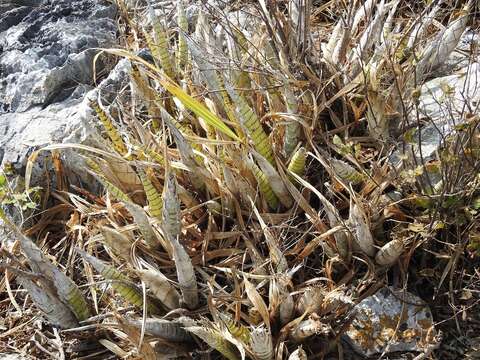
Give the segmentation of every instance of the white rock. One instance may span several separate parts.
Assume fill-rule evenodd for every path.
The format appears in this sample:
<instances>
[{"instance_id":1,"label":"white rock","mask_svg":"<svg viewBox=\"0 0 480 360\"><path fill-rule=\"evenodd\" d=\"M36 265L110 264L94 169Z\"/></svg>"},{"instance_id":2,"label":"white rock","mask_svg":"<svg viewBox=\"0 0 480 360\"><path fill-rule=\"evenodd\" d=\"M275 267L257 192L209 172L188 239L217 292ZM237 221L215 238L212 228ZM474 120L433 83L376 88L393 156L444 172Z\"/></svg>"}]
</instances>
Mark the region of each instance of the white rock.
<instances>
[{"instance_id":1,"label":"white rock","mask_svg":"<svg viewBox=\"0 0 480 360\"><path fill-rule=\"evenodd\" d=\"M430 344L435 334L432 315L430 310L420 298L410 293L397 290L388 287L380 290L374 295L365 299L355 306L356 314L354 319L343 338L350 343L355 351L365 356L369 356L382 353L414 351L421 351Z\"/></svg>"},{"instance_id":2,"label":"white rock","mask_svg":"<svg viewBox=\"0 0 480 360\"><path fill-rule=\"evenodd\" d=\"M461 69L458 73L448 76L433 79L425 83L421 89L421 95L419 99L419 106L420 116L429 122L421 131L421 150L425 159L430 159L441 144L442 138L452 132L455 125L459 125L465 120L462 116L471 109L475 109L480 99L480 63L473 63L469 66Z\"/></svg>"}]
</instances>

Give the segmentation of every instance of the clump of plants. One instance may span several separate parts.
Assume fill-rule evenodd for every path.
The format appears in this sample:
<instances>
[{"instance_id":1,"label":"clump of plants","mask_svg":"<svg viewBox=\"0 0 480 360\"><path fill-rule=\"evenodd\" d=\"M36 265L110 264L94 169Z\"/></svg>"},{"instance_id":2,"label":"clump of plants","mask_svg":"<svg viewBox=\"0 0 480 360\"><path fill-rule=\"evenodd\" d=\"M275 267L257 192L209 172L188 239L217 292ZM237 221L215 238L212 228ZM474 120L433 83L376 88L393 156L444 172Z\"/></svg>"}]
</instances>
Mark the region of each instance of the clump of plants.
<instances>
[{"instance_id":1,"label":"clump of plants","mask_svg":"<svg viewBox=\"0 0 480 360\"><path fill-rule=\"evenodd\" d=\"M188 20L181 0L169 14L147 6L132 11L120 2L124 48L102 51L129 60L130 82L113 103L107 104L100 94L89 102L103 133L103 147L71 146L84 158L86 169L104 188L102 195L68 187L54 197L68 208L62 251L53 255L46 242L43 250L11 223L27 262L20 262L6 252L3 265L29 293L30 297L52 325L65 329L65 339L77 332L97 332L100 343L121 358L179 358L197 355L238 359L301 359L343 352L340 338L352 320L354 304L390 283L409 285L409 269L423 266L436 272L439 267L426 259L424 247L447 254L465 241L450 234L453 228L460 231L477 226L478 212L478 117L473 116L442 144L442 154L433 162L419 158L414 148L401 152L400 162L391 161L391 153L402 147L396 135L415 136L404 131L412 126L420 132L422 123L411 124L420 85L440 67L456 46L469 21L473 1L453 13L439 32L430 26L439 9L433 2L421 12L432 16L418 17L400 1L339 2L337 10L330 6L315 7L310 1L294 0L246 5L236 12L249 17L248 27L229 14L214 8L200 8L194 22ZM449 184L452 175L468 162L472 176L463 177L461 189ZM462 226L449 221L450 214L465 214ZM470 236L469 248L475 251L478 239ZM453 197L477 199L453 204ZM435 172L443 179L432 184Z\"/></svg>"}]
</instances>

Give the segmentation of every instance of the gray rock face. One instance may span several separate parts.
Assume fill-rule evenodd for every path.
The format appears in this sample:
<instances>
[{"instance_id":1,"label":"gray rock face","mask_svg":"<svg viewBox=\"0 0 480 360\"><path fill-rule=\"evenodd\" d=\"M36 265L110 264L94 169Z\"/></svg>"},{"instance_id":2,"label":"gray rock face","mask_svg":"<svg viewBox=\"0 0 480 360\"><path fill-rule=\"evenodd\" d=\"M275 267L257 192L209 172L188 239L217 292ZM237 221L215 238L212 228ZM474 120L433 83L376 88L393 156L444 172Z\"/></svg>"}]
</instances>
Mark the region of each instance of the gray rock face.
<instances>
[{"instance_id":1,"label":"gray rock face","mask_svg":"<svg viewBox=\"0 0 480 360\"><path fill-rule=\"evenodd\" d=\"M36 105L45 105L65 99L74 91L78 84L90 84L93 78L92 63L95 52L94 48L112 45L115 41L116 25L114 21L115 9L110 5L88 0L38 2L32 6L16 6L0 15L0 50L0 112L15 112L24 111Z\"/></svg>"},{"instance_id":2,"label":"gray rock face","mask_svg":"<svg viewBox=\"0 0 480 360\"><path fill-rule=\"evenodd\" d=\"M0 353L0 360L22 360L26 359L26 357L20 354L12 354L14 353L6 354Z\"/></svg>"},{"instance_id":3,"label":"gray rock face","mask_svg":"<svg viewBox=\"0 0 480 360\"><path fill-rule=\"evenodd\" d=\"M106 103L111 101L128 79L129 63L123 59L96 88L90 88L86 86L79 86L70 97L61 102L51 104L43 108L37 106L23 112L17 112L0 115L0 156L4 163L8 162L14 165L20 173L23 173L28 157L33 150L51 144L77 144L92 145L99 148L103 147L99 132L95 124L98 122L89 106L89 99L98 98L99 92ZM76 152L64 150L62 151L64 163L69 173L82 183L86 187L91 189L94 184L93 180L85 171L85 165ZM44 168L45 162L38 158L35 164L32 174L32 183L42 183L42 178L46 169Z\"/></svg>"},{"instance_id":4,"label":"gray rock face","mask_svg":"<svg viewBox=\"0 0 480 360\"><path fill-rule=\"evenodd\" d=\"M455 126L460 124L465 121L465 114L477 108L480 98L480 63L475 62L461 69L455 74L430 80L422 86L419 101L419 109L421 120L427 121L427 125L421 130L421 141L415 152L419 156L421 151L424 159L429 160L434 157L444 138L452 132Z\"/></svg>"},{"instance_id":5,"label":"gray rock face","mask_svg":"<svg viewBox=\"0 0 480 360\"><path fill-rule=\"evenodd\" d=\"M72 142L82 142L95 131L86 126L87 110L84 101L85 94L92 89L94 56L98 51L93 48L113 46L116 38L115 8L110 3L96 0L13 0L0 4L0 163L10 162L21 174L25 167L27 158L32 149L51 144L65 142L69 137ZM34 171L34 177L43 175L42 171ZM97 61L96 70L102 69L102 64ZM73 170L82 173L77 165Z\"/></svg>"}]
</instances>

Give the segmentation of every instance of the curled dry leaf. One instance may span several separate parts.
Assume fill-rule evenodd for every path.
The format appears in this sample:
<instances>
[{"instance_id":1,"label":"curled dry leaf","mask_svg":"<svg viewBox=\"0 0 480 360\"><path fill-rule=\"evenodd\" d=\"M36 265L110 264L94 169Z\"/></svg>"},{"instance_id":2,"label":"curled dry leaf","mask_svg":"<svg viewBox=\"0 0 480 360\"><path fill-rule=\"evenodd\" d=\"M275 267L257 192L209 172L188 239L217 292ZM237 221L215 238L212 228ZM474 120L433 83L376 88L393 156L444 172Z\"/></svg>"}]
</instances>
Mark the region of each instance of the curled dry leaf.
<instances>
[{"instance_id":1,"label":"curled dry leaf","mask_svg":"<svg viewBox=\"0 0 480 360\"><path fill-rule=\"evenodd\" d=\"M136 270L142 280L147 284L152 292L168 309L172 310L176 309L180 307L180 295L173 285L170 282L160 271L152 269L147 270Z\"/></svg>"},{"instance_id":2,"label":"curled dry leaf","mask_svg":"<svg viewBox=\"0 0 480 360\"><path fill-rule=\"evenodd\" d=\"M290 334L290 338L295 342L299 343L304 341L308 338L315 335L317 336L322 335L327 336L330 332L330 327L327 325L321 322L319 317L314 313L307 319L302 321L292 330Z\"/></svg>"},{"instance_id":3,"label":"curled dry leaf","mask_svg":"<svg viewBox=\"0 0 480 360\"><path fill-rule=\"evenodd\" d=\"M351 308L355 305L350 296L346 295L343 288L338 288L331 291L326 294L325 295L321 305L321 314L329 313L335 311L344 307L347 308Z\"/></svg>"},{"instance_id":4,"label":"curled dry leaf","mask_svg":"<svg viewBox=\"0 0 480 360\"><path fill-rule=\"evenodd\" d=\"M403 253L404 247L404 240L400 237L389 242L380 248L377 253L375 257L375 262L382 266L389 266L395 263L399 257Z\"/></svg>"},{"instance_id":5,"label":"curled dry leaf","mask_svg":"<svg viewBox=\"0 0 480 360\"><path fill-rule=\"evenodd\" d=\"M353 234L354 245L357 245L360 250L372 258L374 256L376 251L374 246L374 242L373 238L368 221L368 219L363 209L357 204L352 201L350 205L350 213L349 222L350 228Z\"/></svg>"},{"instance_id":6,"label":"curled dry leaf","mask_svg":"<svg viewBox=\"0 0 480 360\"><path fill-rule=\"evenodd\" d=\"M270 321L269 316L268 309L263 299L256 289L254 285L250 282L249 282L247 278L244 278L245 290L248 298L255 308L259 313L264 322L269 329L270 325Z\"/></svg>"},{"instance_id":7,"label":"curled dry leaf","mask_svg":"<svg viewBox=\"0 0 480 360\"><path fill-rule=\"evenodd\" d=\"M130 251L133 241L126 235L120 232L115 229L105 226L101 226L100 229L103 235L103 239L107 246L112 249L114 253L123 258L124 260L129 261L130 259Z\"/></svg>"},{"instance_id":8,"label":"curled dry leaf","mask_svg":"<svg viewBox=\"0 0 480 360\"><path fill-rule=\"evenodd\" d=\"M280 249L278 245L278 241L274 237L270 230L265 223L257 209L251 200L252 208L260 224L270 253L270 257L278 272L281 273L288 269L288 264L286 259L284 255Z\"/></svg>"},{"instance_id":9,"label":"curled dry leaf","mask_svg":"<svg viewBox=\"0 0 480 360\"><path fill-rule=\"evenodd\" d=\"M301 314L305 313L310 314L314 312L316 313L320 311L326 291L320 287L316 286L318 287L313 287L307 288L299 298L297 302L297 314Z\"/></svg>"},{"instance_id":10,"label":"curled dry leaf","mask_svg":"<svg viewBox=\"0 0 480 360\"><path fill-rule=\"evenodd\" d=\"M270 281L269 294L269 308L271 317L275 318L278 316L281 325L285 325L287 323L292 319L295 308L294 299L290 292L291 282L287 275L272 277Z\"/></svg>"}]
</instances>

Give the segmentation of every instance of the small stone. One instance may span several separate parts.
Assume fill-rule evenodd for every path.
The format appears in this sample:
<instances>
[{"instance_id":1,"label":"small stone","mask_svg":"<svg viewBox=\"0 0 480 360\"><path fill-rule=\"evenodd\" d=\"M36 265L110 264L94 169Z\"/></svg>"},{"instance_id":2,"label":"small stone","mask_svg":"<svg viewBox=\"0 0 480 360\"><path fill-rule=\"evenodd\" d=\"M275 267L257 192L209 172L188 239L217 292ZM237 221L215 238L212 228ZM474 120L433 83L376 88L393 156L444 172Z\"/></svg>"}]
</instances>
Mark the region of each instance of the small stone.
<instances>
[{"instance_id":1,"label":"small stone","mask_svg":"<svg viewBox=\"0 0 480 360\"><path fill-rule=\"evenodd\" d=\"M364 356L370 356L382 353L415 351L420 352L433 342L435 331L431 311L420 298L410 293L388 287L380 290L374 295L365 299L355 306L356 314L350 326L344 335L344 339L350 343L355 351Z\"/></svg>"}]
</instances>

